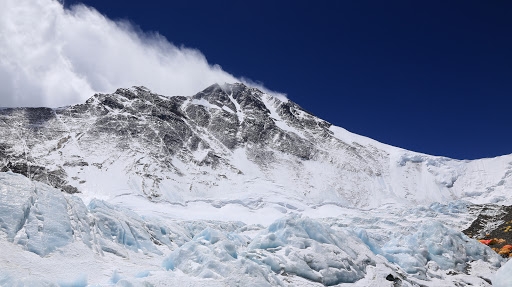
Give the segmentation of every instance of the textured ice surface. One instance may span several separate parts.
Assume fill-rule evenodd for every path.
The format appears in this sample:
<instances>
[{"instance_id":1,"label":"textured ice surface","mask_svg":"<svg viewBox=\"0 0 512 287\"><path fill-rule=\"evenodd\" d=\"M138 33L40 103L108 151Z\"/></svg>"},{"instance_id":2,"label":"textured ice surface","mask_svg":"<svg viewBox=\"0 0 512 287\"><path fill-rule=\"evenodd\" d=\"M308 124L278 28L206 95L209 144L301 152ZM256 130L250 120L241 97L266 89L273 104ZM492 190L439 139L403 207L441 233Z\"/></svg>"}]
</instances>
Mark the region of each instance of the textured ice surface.
<instances>
[{"instance_id":1,"label":"textured ice surface","mask_svg":"<svg viewBox=\"0 0 512 287\"><path fill-rule=\"evenodd\" d=\"M61 192L55 189L43 184L35 182L33 183L24 177L19 175L13 176L0 172L0 224L10 240L23 246L28 250L43 256L53 251L57 248L65 245L71 241L73 237L71 225L68 213L68 202Z\"/></svg>"},{"instance_id":2,"label":"textured ice surface","mask_svg":"<svg viewBox=\"0 0 512 287\"><path fill-rule=\"evenodd\" d=\"M259 278L256 285L267 286L283 285L282 281L275 275L297 276L329 286L345 282L354 282L364 277L366 273L366 266L376 264L372 259L375 255L353 234L341 232L337 232L317 221L295 215L278 220L252 239L246 236L234 233L228 233L213 229L207 228L195 236L193 240L185 244L171 254L164 262L165 268L171 270L180 270L184 273L202 278L211 278L225 280L234 286L240 282L240 278Z\"/></svg>"},{"instance_id":3,"label":"textured ice surface","mask_svg":"<svg viewBox=\"0 0 512 287\"><path fill-rule=\"evenodd\" d=\"M54 283L36 278L18 278L5 274L0 273L0 286L9 287L55 287L59 286Z\"/></svg>"},{"instance_id":4,"label":"textured ice surface","mask_svg":"<svg viewBox=\"0 0 512 287\"><path fill-rule=\"evenodd\" d=\"M488 286L487 280L500 265L501 259L487 247L453 229L452 226L465 224L467 203L461 201L408 209L388 207L368 211L325 206L303 211L318 218L300 215L297 207L283 208L291 211L269 225L247 225L241 221L179 220L166 216L157 216L166 205L154 205L159 212L140 214L125 207L94 198L86 206L81 199L12 173L0 173L0 238L2 245L0 265L7 271L0 273L0 286L117 286L174 286L178 284L186 286L330 286L347 283L356 286L391 286L397 282L405 286L457 286L468 282L477 286ZM237 210L239 218L249 218L265 211L247 208ZM326 219L324 213L336 215ZM451 224L441 224L438 220ZM147 206L141 205L143 211Z\"/></svg>"},{"instance_id":5,"label":"textured ice surface","mask_svg":"<svg viewBox=\"0 0 512 287\"><path fill-rule=\"evenodd\" d=\"M290 216L279 220L270 225L267 230L255 237L249 246L246 256L259 263L269 265L273 272L293 274L328 286L341 283L354 282L364 277L367 265L376 264L372 259L373 255L357 236L342 232L336 232L327 226L309 218L305 218L298 216Z\"/></svg>"},{"instance_id":6,"label":"textured ice surface","mask_svg":"<svg viewBox=\"0 0 512 287\"><path fill-rule=\"evenodd\" d=\"M47 255L53 251L74 241L81 241L91 248L95 248L121 256L127 257L126 250L147 252L162 254L156 246L163 245L171 247L176 244L171 240L176 239L177 243L187 241L186 229L178 226L173 226L174 230L181 232L179 236L170 230L169 223L166 227L158 221L145 220L136 214L124 208L112 205L100 200L92 200L87 208L79 197L67 195L46 185L37 182L33 182L20 175L0 172L0 226L11 242L18 244L30 251L42 256Z\"/></svg>"},{"instance_id":7,"label":"textured ice surface","mask_svg":"<svg viewBox=\"0 0 512 287\"><path fill-rule=\"evenodd\" d=\"M499 269L492 280L493 286L498 287L508 287L512 286L512 260L509 260L506 264Z\"/></svg>"},{"instance_id":8,"label":"textured ice surface","mask_svg":"<svg viewBox=\"0 0 512 287\"><path fill-rule=\"evenodd\" d=\"M427 270L427 264L429 261L434 262L443 270L451 269L462 272L467 268L469 262L480 260L487 262L499 268L501 261L500 257L486 245L481 244L477 241L469 238L462 233L448 228L439 222L434 221L420 225L418 230L411 234L398 237L393 239L382 247L383 254L389 261L397 264L401 267L408 273L424 276Z\"/></svg>"},{"instance_id":9,"label":"textured ice surface","mask_svg":"<svg viewBox=\"0 0 512 287\"><path fill-rule=\"evenodd\" d=\"M79 276L75 279L61 280L57 282L53 282L50 280L43 280L35 276L30 276L23 278L24 277L19 278L0 271L0 286L5 287L84 287L89 286L87 282L87 277L84 275Z\"/></svg>"},{"instance_id":10,"label":"textured ice surface","mask_svg":"<svg viewBox=\"0 0 512 287\"><path fill-rule=\"evenodd\" d=\"M104 251L109 252L123 256L127 256L124 249L128 249L136 252L139 250L160 254L162 253L155 247L154 241L163 244L165 243L170 244L170 240L163 235L171 233L164 228L148 228L145 221L135 213L120 207L114 206L100 200L92 200L89 205L89 209L92 216L95 220L95 228L100 235L99 240L101 247ZM120 245L124 248L119 248Z\"/></svg>"},{"instance_id":11,"label":"textured ice surface","mask_svg":"<svg viewBox=\"0 0 512 287\"><path fill-rule=\"evenodd\" d=\"M173 252L163 263L164 267L169 270L179 270L189 275L201 278L207 278L221 280L230 286L241 286L246 285L249 281L254 286L283 286L283 283L271 272L269 267L262 264L258 264L238 253L240 249L244 249L247 244L248 238L238 235L230 233L225 233L218 230L207 228L195 236L192 240Z\"/></svg>"}]
</instances>

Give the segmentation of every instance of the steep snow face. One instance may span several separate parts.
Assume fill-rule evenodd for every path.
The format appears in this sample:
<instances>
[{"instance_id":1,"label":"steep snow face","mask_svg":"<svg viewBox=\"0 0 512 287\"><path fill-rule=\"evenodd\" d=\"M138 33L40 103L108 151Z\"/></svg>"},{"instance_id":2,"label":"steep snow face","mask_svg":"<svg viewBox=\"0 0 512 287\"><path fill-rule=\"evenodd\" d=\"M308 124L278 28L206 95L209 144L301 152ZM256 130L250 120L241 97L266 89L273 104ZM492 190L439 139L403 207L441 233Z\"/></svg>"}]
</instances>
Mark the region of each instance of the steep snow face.
<instances>
[{"instance_id":1,"label":"steep snow face","mask_svg":"<svg viewBox=\"0 0 512 287\"><path fill-rule=\"evenodd\" d=\"M335 207L340 216L324 218L313 209L282 216L268 226L247 224L237 221L178 220L163 212L159 215L145 216L121 206L94 199L87 205L77 196L63 193L56 189L14 173L0 173L0 267L0 286L254 286L434 286L490 286L489 278L504 261L487 246L467 237L452 227L466 225L468 220L467 203L436 204L414 208L387 207L370 211ZM496 275L496 282L506 282L508 263ZM242 218L255 215L253 210L246 209L237 214ZM316 214L316 219L302 214Z\"/></svg>"},{"instance_id":2,"label":"steep snow face","mask_svg":"<svg viewBox=\"0 0 512 287\"><path fill-rule=\"evenodd\" d=\"M166 97L152 93L146 88L119 89L114 94L97 94L83 104L59 109L38 108L0 109L0 163L2 171L13 171L71 193L78 193L87 203L95 198L134 207L141 197L170 206L186 206L203 203L214 209L237 205L245 208L258 209L270 206L282 211L288 211L307 206L332 205L369 208L392 203L409 204L440 202L463 198L475 202L510 203L511 199L506 194L512 187L512 155L473 161L461 161L416 153L385 145L334 126L308 113L293 102L277 98L241 84L226 84L222 86L214 85L191 97Z\"/></svg>"}]
</instances>

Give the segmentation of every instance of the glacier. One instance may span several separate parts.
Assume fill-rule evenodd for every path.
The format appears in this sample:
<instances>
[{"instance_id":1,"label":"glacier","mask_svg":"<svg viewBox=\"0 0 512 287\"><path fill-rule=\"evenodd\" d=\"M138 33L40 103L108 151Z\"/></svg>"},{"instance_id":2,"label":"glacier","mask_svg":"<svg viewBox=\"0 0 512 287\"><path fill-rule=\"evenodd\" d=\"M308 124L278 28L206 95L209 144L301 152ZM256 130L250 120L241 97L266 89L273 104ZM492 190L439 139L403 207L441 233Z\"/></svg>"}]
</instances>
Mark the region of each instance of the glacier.
<instances>
[{"instance_id":1,"label":"glacier","mask_svg":"<svg viewBox=\"0 0 512 287\"><path fill-rule=\"evenodd\" d=\"M162 96L142 87L119 89L111 94L96 94L82 104L69 107L0 109L0 238L3 250L0 254L0 286L267 286L490 286L491 282L506 282L509 263L490 248L463 233L484 210L484 205L511 205L512 155L470 161L427 155L397 148L352 133L315 117L288 99L278 98L242 84L215 84L193 96Z\"/></svg>"},{"instance_id":2,"label":"glacier","mask_svg":"<svg viewBox=\"0 0 512 287\"><path fill-rule=\"evenodd\" d=\"M408 210L396 210L396 218L384 217L361 210L344 210L350 213L350 218L312 218L297 212L282 216L266 227L260 224L246 224L240 221L178 220L164 216L142 216L131 210L96 199L86 204L78 196L66 194L54 188L17 174L0 172L0 218L4 250L0 256L3 268L0 274L1 286L151 286L171 286L175 283L185 281L196 286L299 286L333 286L348 283L366 287L369 279L377 286L385 286L400 281L403 286L439 286L440 282L472 282L485 285L489 276L500 267L504 260L488 247L436 220L420 225L416 222L430 217L437 219L446 216L454 223L463 222L465 213L456 208L460 203L445 205L437 204L414 211ZM378 219L396 226L392 229L378 223L383 230L376 229ZM76 268L68 269L62 265L79 263ZM470 267L475 264L481 264L479 269ZM406 221L402 215L409 213ZM456 275L446 275L449 270ZM349 221L360 221L356 225ZM386 280L390 275L394 281Z\"/></svg>"}]
</instances>

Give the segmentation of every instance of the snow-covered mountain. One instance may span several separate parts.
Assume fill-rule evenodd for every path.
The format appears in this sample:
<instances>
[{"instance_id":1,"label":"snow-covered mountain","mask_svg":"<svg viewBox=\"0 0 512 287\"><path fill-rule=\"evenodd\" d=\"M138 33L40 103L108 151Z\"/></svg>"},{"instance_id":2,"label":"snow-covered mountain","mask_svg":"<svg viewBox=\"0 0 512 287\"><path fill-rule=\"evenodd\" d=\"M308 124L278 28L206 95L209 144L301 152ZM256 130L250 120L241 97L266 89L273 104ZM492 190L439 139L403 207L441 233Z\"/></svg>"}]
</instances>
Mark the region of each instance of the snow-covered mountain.
<instances>
[{"instance_id":1,"label":"snow-covered mountain","mask_svg":"<svg viewBox=\"0 0 512 287\"><path fill-rule=\"evenodd\" d=\"M127 198L143 196L152 202L164 202L181 205L201 201L218 206L230 204L258 207L261 202L267 203L297 202L309 205L331 204L353 207L372 208L388 203L428 203L465 198L490 202L511 202L506 193L512 186L512 155L473 161L462 161L425 155L389 146L351 133L313 116L289 100L277 98L241 84L214 85L191 97L166 97L154 94L144 88L120 89L112 94L97 94L83 104L60 109L38 108L0 109L1 161L2 170L16 172L71 193L80 192L82 196L124 202Z\"/></svg>"},{"instance_id":2,"label":"snow-covered mountain","mask_svg":"<svg viewBox=\"0 0 512 287\"><path fill-rule=\"evenodd\" d=\"M155 94L143 87L120 89L112 94L96 94L83 104L62 108L32 108L0 109L0 228L6 250L0 257L0 285L23 284L74 286L98 285L141 286L172 286L181 281L193 286L316 286L352 283L358 286L457 286L468 283L484 287L503 261L493 250L461 233L475 218L471 205L478 203L512 204L512 155L471 161L463 161L411 152L356 135L312 115L288 99L273 96L242 84L215 84L193 96L164 96ZM64 274L61 269L70 264L77 267Z\"/></svg>"}]
</instances>

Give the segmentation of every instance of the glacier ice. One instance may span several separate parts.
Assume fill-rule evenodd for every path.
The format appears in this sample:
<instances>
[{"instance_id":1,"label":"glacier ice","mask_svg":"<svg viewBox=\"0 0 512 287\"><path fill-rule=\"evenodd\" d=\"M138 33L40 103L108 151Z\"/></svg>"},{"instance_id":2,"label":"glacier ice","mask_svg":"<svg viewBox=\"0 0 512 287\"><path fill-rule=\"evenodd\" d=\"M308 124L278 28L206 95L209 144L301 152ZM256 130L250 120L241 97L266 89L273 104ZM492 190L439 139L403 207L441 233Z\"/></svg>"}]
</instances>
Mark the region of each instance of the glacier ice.
<instances>
[{"instance_id":1,"label":"glacier ice","mask_svg":"<svg viewBox=\"0 0 512 287\"><path fill-rule=\"evenodd\" d=\"M364 277L366 273L366 266L376 264L372 259L373 255L357 236L347 233L340 233L319 222L309 218L296 215L291 215L275 222L252 239L239 234L222 232L208 227L195 236L193 240L185 244L171 254L163 263L166 269L171 270L179 269L187 274L204 278L210 278L234 280L239 277L247 276L261 278L259 284L263 286L274 286L283 284L276 275L294 275L329 286L345 282L354 282Z\"/></svg>"},{"instance_id":2,"label":"glacier ice","mask_svg":"<svg viewBox=\"0 0 512 287\"><path fill-rule=\"evenodd\" d=\"M508 287L512 286L512 260L509 260L506 264L499 269L492 280L493 286L498 287Z\"/></svg>"},{"instance_id":3,"label":"glacier ice","mask_svg":"<svg viewBox=\"0 0 512 287\"><path fill-rule=\"evenodd\" d=\"M58 281L58 286L61 287L84 287L88 286L87 277L86 275L82 275L75 279L69 280L63 280L59 282Z\"/></svg>"},{"instance_id":4,"label":"glacier ice","mask_svg":"<svg viewBox=\"0 0 512 287\"><path fill-rule=\"evenodd\" d=\"M87 280L87 276L85 275L78 276L77 278L69 280L61 280L57 282L52 282L48 280L43 280L34 276L30 276L23 278L18 278L9 274L0 272L0 286L5 287L84 287L89 286Z\"/></svg>"},{"instance_id":5,"label":"glacier ice","mask_svg":"<svg viewBox=\"0 0 512 287\"><path fill-rule=\"evenodd\" d=\"M72 241L73 237L72 229L68 214L68 204L63 194L55 189L43 184L35 182L31 182L23 176L0 173L0 192L1 196L0 205L0 222L1 226L11 241L26 247L30 251L43 256L53 251L57 248L65 245Z\"/></svg>"},{"instance_id":6,"label":"glacier ice","mask_svg":"<svg viewBox=\"0 0 512 287\"><path fill-rule=\"evenodd\" d=\"M487 247L436 220L442 218L454 219L466 213L467 203L460 201L444 204L434 204L405 211L400 209L383 214L347 210L347 215L334 218L309 218L293 211L266 227L259 225L247 225L241 222L204 220L180 220L139 214L125 207L94 198L87 205L78 197L66 194L40 183L35 183L22 176L10 173L0 173L0 239L39 258L51 262L52 257L77 244L83 246L77 256L86 250L101 258L118 258L120 266L110 266L104 275L84 274L85 277L69 276L70 281L54 282L48 278L20 277L0 272L0 286L56 286L66 284L70 286L107 286L115 284L119 286L144 286L145 282L164 282L166 277L178 281L183 277L206 286L214 281L219 286L251 285L256 286L288 286L307 281L310 286L329 286L348 283L364 286L362 282L378 282L390 274L402 280L403 286L414 286L413 277L427 286L438 286L432 280L443 278L440 270L447 272L452 270L464 275L473 261L489 266L491 271L498 268L503 260ZM501 269L495 280L506 280L503 274L511 268L509 263ZM104 281L91 283L86 279L98 275ZM483 279L471 280L486 287ZM469 274L460 281L476 277ZM128 266L132 266L129 272L125 271Z\"/></svg>"},{"instance_id":7,"label":"glacier ice","mask_svg":"<svg viewBox=\"0 0 512 287\"><path fill-rule=\"evenodd\" d=\"M44 280L42 280L35 278L16 278L8 275L2 274L0 274L0 286L11 287L55 287L59 286L55 284Z\"/></svg>"},{"instance_id":8,"label":"glacier ice","mask_svg":"<svg viewBox=\"0 0 512 287\"><path fill-rule=\"evenodd\" d=\"M257 264L238 254L238 249L246 245L247 238L235 234L225 233L211 228L207 228L198 234L189 242L185 244L176 250L163 262L163 266L168 270L173 270L178 269L187 274L202 278L220 279L225 281L229 286L238 286L244 282L252 282L253 286L284 286L280 279L273 274L268 267Z\"/></svg>"},{"instance_id":9,"label":"glacier ice","mask_svg":"<svg viewBox=\"0 0 512 287\"><path fill-rule=\"evenodd\" d=\"M8 238L12 241L18 232L24 225L28 217L33 204L35 195L34 188L35 188L34 184L24 178L24 177L17 175L5 173L0 173L0 225L2 229L6 234Z\"/></svg>"},{"instance_id":10,"label":"glacier ice","mask_svg":"<svg viewBox=\"0 0 512 287\"><path fill-rule=\"evenodd\" d=\"M110 282L113 284L115 284L119 282L122 278L119 274L116 268L112 274L111 279L110 277Z\"/></svg>"},{"instance_id":11,"label":"glacier ice","mask_svg":"<svg viewBox=\"0 0 512 287\"><path fill-rule=\"evenodd\" d=\"M104 251L125 256L124 248L137 252L139 250L160 254L162 253L155 246L152 240L152 235L146 227L145 221L136 214L128 210L106 203L105 201L94 199L89 204L89 210L95 221L95 226L100 234L101 247ZM165 229L153 229L152 233L162 240L161 242L169 243L164 238L162 232L165 232ZM117 248L123 245L123 249Z\"/></svg>"},{"instance_id":12,"label":"glacier ice","mask_svg":"<svg viewBox=\"0 0 512 287\"><path fill-rule=\"evenodd\" d=\"M315 220L297 215L292 215L276 221L254 239L248 247L247 255L256 262L269 265L274 272L279 273L284 272L306 278L313 281L319 282L327 286L343 283L354 282L364 277L366 273L366 266L375 264L372 252L361 241L358 237L347 232L336 232L327 226Z\"/></svg>"},{"instance_id":13,"label":"glacier ice","mask_svg":"<svg viewBox=\"0 0 512 287\"><path fill-rule=\"evenodd\" d=\"M449 203L445 204L437 202L432 203L429 207L429 208L437 213L444 214L449 214L466 212L467 210L467 206L471 203L463 200L454 200L456 201L447 202Z\"/></svg>"},{"instance_id":14,"label":"glacier ice","mask_svg":"<svg viewBox=\"0 0 512 287\"><path fill-rule=\"evenodd\" d=\"M427 270L427 263L431 261L435 262L441 269L446 270L451 269L462 272L466 268L468 263L472 261L481 260L488 262L494 266L499 267L502 261L499 255L486 246L460 232L448 228L438 221L432 221L420 225L417 230L411 234L403 235L394 238L382 246L382 255L391 262L396 263L408 273L415 274L424 277Z\"/></svg>"},{"instance_id":15,"label":"glacier ice","mask_svg":"<svg viewBox=\"0 0 512 287\"><path fill-rule=\"evenodd\" d=\"M81 241L91 248L95 248L121 256L127 257L126 250L149 252L157 254L162 254L157 246L164 245L170 248L176 245L175 241L185 243L187 239L186 229L173 224L172 229L181 233L172 232L169 224L165 225L157 220L144 220L135 213L121 207L112 205L100 200L93 199L87 207L81 199L75 196L66 195L59 191L44 184L33 182L20 175L8 173L0 173L0 228L6 235L8 240L22 246L26 249L39 255L44 256L74 241Z\"/></svg>"}]
</instances>

